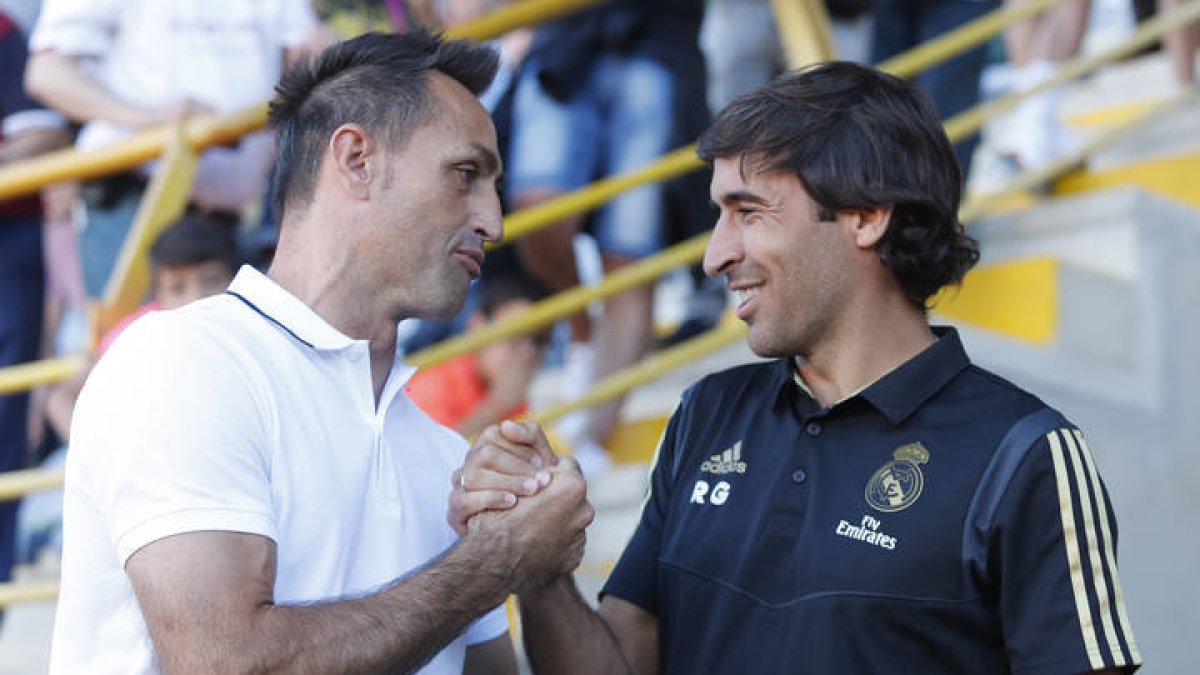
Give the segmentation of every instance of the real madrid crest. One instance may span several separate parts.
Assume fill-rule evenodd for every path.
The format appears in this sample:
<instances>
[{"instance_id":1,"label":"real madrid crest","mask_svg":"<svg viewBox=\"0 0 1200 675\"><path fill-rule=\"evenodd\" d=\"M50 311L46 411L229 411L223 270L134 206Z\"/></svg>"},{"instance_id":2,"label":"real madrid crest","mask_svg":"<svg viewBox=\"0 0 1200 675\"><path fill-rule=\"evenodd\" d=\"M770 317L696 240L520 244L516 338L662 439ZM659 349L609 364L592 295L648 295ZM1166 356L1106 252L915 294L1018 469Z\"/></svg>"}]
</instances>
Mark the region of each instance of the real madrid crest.
<instances>
[{"instance_id":1,"label":"real madrid crest","mask_svg":"<svg viewBox=\"0 0 1200 675\"><path fill-rule=\"evenodd\" d=\"M890 513L908 508L918 499L922 491L924 479L920 465L927 463L930 457L928 450L921 443L917 442L904 445L894 451L893 455L894 459L881 466L871 477L865 489L865 499L870 506L879 511Z\"/></svg>"}]
</instances>

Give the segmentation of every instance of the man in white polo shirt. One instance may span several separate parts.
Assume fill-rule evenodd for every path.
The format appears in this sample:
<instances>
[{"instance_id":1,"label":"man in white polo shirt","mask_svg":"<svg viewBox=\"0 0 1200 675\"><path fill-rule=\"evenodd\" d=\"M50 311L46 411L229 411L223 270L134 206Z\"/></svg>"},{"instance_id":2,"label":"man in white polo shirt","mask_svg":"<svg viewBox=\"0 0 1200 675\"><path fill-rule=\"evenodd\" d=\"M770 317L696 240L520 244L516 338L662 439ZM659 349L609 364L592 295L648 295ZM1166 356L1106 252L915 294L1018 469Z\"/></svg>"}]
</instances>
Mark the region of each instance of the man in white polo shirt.
<instances>
[{"instance_id":1,"label":"man in white polo shirt","mask_svg":"<svg viewBox=\"0 0 1200 675\"><path fill-rule=\"evenodd\" d=\"M225 294L143 319L123 334L97 366L79 398L67 466L63 571L51 663L51 673L427 672L516 673L501 603L509 593L544 583L577 565L590 512L578 468L568 461L550 466L518 492L534 496L506 512L472 520L473 529L458 540L444 517L452 475L468 450L462 438L430 421L402 392L412 371L396 357L396 323L409 316L452 316L461 306L471 279L478 275L485 243L503 236L496 188L500 167L492 121L475 99L495 74L495 58L483 48L414 33L366 36L332 47L316 62L285 74L271 109L280 153L275 178L283 219L276 258L267 276L244 267ZM477 446L515 449L530 456L546 452L545 441L532 427L510 424L484 432Z\"/></svg>"}]
</instances>

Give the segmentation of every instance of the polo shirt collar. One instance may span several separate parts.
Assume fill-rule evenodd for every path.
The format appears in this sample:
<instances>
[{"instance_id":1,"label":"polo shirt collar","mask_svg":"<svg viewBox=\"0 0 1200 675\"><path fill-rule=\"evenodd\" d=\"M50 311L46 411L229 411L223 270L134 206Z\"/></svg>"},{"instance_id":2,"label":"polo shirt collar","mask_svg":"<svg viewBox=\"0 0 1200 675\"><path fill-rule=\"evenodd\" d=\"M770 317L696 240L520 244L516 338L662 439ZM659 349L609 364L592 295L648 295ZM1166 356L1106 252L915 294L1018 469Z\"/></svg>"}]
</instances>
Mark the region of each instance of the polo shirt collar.
<instances>
[{"instance_id":1,"label":"polo shirt collar","mask_svg":"<svg viewBox=\"0 0 1200 675\"><path fill-rule=\"evenodd\" d=\"M932 327L933 331L938 340L911 359L878 380L861 392L861 396L867 400L895 425L905 420L970 364L956 329L949 327Z\"/></svg>"},{"instance_id":2,"label":"polo shirt collar","mask_svg":"<svg viewBox=\"0 0 1200 675\"><path fill-rule=\"evenodd\" d=\"M356 340L340 332L323 319L310 307L270 278L249 265L244 265L231 283L227 292L288 333L294 338L312 348L320 350L341 350L355 344Z\"/></svg>"},{"instance_id":3,"label":"polo shirt collar","mask_svg":"<svg viewBox=\"0 0 1200 675\"><path fill-rule=\"evenodd\" d=\"M858 397L866 400L893 424L900 424L971 363L956 330L951 327L932 327L936 341L920 353L858 392L835 404L832 409ZM794 373L793 358L777 359L774 371L775 383L778 388L777 405L786 403L785 392L812 401L812 395L797 380ZM814 410L820 407L813 400Z\"/></svg>"}]
</instances>

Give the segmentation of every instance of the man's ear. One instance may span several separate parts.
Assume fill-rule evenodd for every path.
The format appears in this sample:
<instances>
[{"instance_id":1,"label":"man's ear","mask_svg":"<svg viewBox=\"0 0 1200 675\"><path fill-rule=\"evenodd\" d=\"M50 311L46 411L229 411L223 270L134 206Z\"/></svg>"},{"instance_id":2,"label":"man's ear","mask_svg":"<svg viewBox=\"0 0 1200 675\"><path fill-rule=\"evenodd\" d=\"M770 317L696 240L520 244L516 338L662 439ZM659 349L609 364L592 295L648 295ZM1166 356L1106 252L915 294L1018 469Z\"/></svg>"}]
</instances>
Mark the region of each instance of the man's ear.
<instances>
[{"instance_id":1,"label":"man's ear","mask_svg":"<svg viewBox=\"0 0 1200 675\"><path fill-rule=\"evenodd\" d=\"M851 231L852 239L856 246L863 249L871 249L876 247L885 234L890 224L893 211L893 206L884 206L868 209L859 209L842 212L842 217L850 219L848 225Z\"/></svg>"},{"instance_id":2,"label":"man's ear","mask_svg":"<svg viewBox=\"0 0 1200 675\"><path fill-rule=\"evenodd\" d=\"M337 128L332 135L329 144L329 156L330 164L336 183L342 187L346 194L357 200L365 200L369 198L373 172L378 170L379 165L376 144L366 130L357 124L347 123Z\"/></svg>"}]
</instances>

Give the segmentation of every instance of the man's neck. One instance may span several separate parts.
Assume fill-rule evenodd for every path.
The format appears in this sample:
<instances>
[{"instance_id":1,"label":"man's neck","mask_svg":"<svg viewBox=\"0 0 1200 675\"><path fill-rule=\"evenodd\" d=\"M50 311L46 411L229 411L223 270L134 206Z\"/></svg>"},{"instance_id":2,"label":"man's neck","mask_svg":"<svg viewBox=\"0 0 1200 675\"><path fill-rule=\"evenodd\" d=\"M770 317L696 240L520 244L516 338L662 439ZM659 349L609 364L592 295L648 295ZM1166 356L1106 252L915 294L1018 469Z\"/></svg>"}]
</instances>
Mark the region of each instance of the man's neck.
<instances>
[{"instance_id":1,"label":"man's neck","mask_svg":"<svg viewBox=\"0 0 1200 675\"><path fill-rule=\"evenodd\" d=\"M890 303L883 306L849 314L810 354L795 357L794 364L806 387L821 406L827 408L859 392L919 354L936 341L924 314L904 303Z\"/></svg>"},{"instance_id":2,"label":"man's neck","mask_svg":"<svg viewBox=\"0 0 1200 675\"><path fill-rule=\"evenodd\" d=\"M369 342L372 378L376 402L380 399L383 387L394 363L397 344L397 322L373 304L379 289L366 288L343 247L314 245L310 240L299 241L284 234L280 238L274 262L268 273L269 277L304 303L326 322L348 337Z\"/></svg>"}]
</instances>

